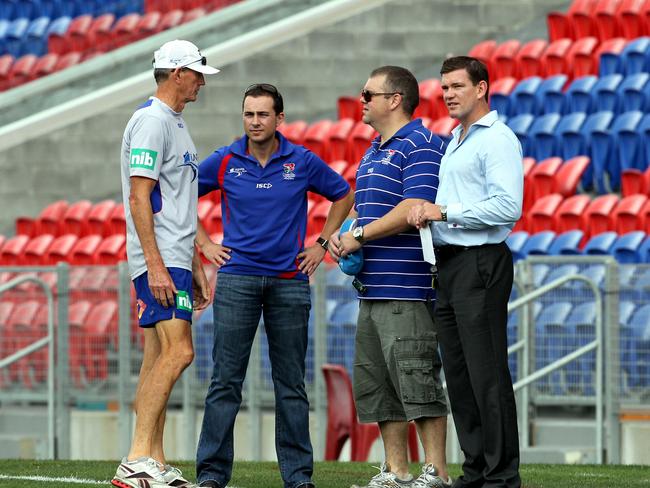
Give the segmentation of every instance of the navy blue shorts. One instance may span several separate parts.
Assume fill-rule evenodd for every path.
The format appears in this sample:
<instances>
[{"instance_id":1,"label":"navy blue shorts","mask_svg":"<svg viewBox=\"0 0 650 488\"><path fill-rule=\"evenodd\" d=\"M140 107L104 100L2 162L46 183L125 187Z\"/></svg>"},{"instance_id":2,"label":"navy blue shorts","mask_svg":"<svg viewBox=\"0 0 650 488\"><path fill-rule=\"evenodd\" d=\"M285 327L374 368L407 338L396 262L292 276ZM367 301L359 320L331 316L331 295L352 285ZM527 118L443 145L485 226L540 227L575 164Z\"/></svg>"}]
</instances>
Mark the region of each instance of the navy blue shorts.
<instances>
[{"instance_id":1,"label":"navy blue shorts","mask_svg":"<svg viewBox=\"0 0 650 488\"><path fill-rule=\"evenodd\" d=\"M167 268L178 292L175 298L175 306L166 308L157 302L151 291L148 281L148 272L144 273L133 280L136 292L139 326L145 328L153 327L160 321L172 319L173 317L192 322L193 297L192 277L192 273L187 270L179 268Z\"/></svg>"}]
</instances>

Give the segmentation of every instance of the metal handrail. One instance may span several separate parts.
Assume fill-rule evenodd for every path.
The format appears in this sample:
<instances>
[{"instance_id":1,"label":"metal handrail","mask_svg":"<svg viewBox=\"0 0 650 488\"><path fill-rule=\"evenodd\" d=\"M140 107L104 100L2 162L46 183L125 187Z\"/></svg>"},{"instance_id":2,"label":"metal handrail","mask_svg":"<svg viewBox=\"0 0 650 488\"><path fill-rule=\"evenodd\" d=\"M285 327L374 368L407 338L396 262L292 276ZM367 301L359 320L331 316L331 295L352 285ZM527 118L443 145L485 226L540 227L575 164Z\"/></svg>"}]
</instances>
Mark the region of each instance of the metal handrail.
<instances>
[{"instance_id":1,"label":"metal handrail","mask_svg":"<svg viewBox=\"0 0 650 488\"><path fill-rule=\"evenodd\" d=\"M54 351L54 302L53 293L50 287L41 279L34 275L26 275L15 278L3 284L0 284L0 294L25 282L33 282L42 288L47 298L48 306L48 313L47 336L38 340L19 350L7 357L0 360L0 370L14 363L24 357L47 345L48 349L47 397L48 407L48 457L55 460L55 412L54 363L55 352Z\"/></svg>"},{"instance_id":2,"label":"metal handrail","mask_svg":"<svg viewBox=\"0 0 650 488\"><path fill-rule=\"evenodd\" d=\"M526 388L533 382L564 366L591 351L596 350L596 450L597 462L602 465L603 459L603 419L604 409L603 405L604 393L602 373L603 369L603 331L602 300L599 288L593 281L579 274L569 274L555 280L519 298L508 304L508 313L512 311L525 306L535 299L570 281L584 281L594 293L596 314L595 320L596 339L589 343L517 381L512 387L515 392L521 389ZM527 326L524 330L524 338L508 348L508 354L517 351L523 347L526 352L529 348L529 331ZM524 428L527 428L528 408L524 405Z\"/></svg>"}]
</instances>

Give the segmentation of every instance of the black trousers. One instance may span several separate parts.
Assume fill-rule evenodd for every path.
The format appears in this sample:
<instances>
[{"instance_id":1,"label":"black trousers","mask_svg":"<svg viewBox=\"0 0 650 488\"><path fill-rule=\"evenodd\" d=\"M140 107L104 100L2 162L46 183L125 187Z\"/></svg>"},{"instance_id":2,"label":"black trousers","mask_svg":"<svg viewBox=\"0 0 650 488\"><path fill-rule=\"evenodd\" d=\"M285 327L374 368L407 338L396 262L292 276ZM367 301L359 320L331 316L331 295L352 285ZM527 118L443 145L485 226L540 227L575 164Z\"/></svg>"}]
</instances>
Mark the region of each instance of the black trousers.
<instances>
[{"instance_id":1,"label":"black trousers","mask_svg":"<svg viewBox=\"0 0 650 488\"><path fill-rule=\"evenodd\" d=\"M520 488L519 463L519 443L515 400L507 359L507 304L513 283L513 260L509 249L505 243L465 248L446 245L437 252L439 277L434 320L439 341L452 412L461 448L464 453L463 475L453 484L454 488Z\"/></svg>"}]
</instances>

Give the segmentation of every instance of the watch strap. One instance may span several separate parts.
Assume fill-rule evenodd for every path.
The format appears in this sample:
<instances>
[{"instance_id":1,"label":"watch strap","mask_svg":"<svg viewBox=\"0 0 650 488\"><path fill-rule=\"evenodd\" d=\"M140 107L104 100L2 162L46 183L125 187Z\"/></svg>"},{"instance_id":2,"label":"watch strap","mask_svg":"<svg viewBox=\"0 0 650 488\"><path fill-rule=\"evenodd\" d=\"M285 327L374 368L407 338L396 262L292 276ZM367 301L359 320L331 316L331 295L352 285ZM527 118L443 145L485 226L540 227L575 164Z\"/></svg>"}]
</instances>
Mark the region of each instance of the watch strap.
<instances>
[{"instance_id":1,"label":"watch strap","mask_svg":"<svg viewBox=\"0 0 650 488\"><path fill-rule=\"evenodd\" d=\"M323 249L328 250L328 246L329 242L328 240L323 238L324 237L319 236L316 241L316 243L320 245Z\"/></svg>"}]
</instances>

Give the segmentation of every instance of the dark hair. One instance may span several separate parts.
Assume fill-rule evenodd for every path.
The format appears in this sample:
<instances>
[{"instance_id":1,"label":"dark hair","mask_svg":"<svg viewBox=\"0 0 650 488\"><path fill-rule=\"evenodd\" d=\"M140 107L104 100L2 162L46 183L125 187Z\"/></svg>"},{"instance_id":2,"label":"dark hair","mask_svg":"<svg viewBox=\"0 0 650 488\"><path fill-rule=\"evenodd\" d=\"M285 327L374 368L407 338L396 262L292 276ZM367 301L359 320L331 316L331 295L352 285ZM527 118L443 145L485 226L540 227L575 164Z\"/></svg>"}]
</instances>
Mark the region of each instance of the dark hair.
<instances>
[{"instance_id":1,"label":"dark hair","mask_svg":"<svg viewBox=\"0 0 650 488\"><path fill-rule=\"evenodd\" d=\"M385 92L399 92L402 96L402 104L403 110L410 118L419 104L419 89L417 80L409 70L401 67L388 65L390 66L383 66L372 71L370 78L385 75Z\"/></svg>"},{"instance_id":2,"label":"dark hair","mask_svg":"<svg viewBox=\"0 0 650 488\"><path fill-rule=\"evenodd\" d=\"M273 108L276 114L276 115L282 113L284 108L283 105L283 97L275 86L267 83L258 83L249 86L245 91L242 103L242 110L243 112L245 98L249 96L253 97L270 96L273 100Z\"/></svg>"},{"instance_id":3,"label":"dark hair","mask_svg":"<svg viewBox=\"0 0 650 488\"><path fill-rule=\"evenodd\" d=\"M481 81L485 81L487 86L485 97L486 103L489 99L489 77L487 67L479 60L475 58L467 56L457 56L446 59L443 63L440 72L441 75L454 71L462 69L465 69L474 86L475 86Z\"/></svg>"},{"instance_id":4,"label":"dark hair","mask_svg":"<svg viewBox=\"0 0 650 488\"><path fill-rule=\"evenodd\" d=\"M153 76L157 84L163 83L164 82L168 79L170 74L173 70L174 69L162 68L154 68Z\"/></svg>"}]
</instances>

